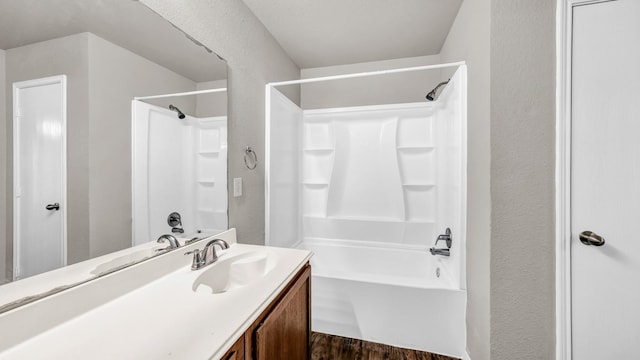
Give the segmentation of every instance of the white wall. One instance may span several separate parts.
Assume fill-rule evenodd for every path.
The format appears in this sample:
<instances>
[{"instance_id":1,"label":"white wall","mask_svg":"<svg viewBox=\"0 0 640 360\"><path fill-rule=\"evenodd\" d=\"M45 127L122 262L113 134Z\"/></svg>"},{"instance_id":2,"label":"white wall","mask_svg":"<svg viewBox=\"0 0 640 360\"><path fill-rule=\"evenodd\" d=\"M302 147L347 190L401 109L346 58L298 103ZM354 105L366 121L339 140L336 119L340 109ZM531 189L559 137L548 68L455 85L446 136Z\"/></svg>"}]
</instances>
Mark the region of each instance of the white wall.
<instances>
[{"instance_id":1,"label":"white wall","mask_svg":"<svg viewBox=\"0 0 640 360\"><path fill-rule=\"evenodd\" d=\"M264 244L264 135L265 103L264 85L271 81L298 79L300 75L299 69L288 56L265 27L246 6L242 1L204 0L174 1L170 0L142 0L142 2L224 58L228 62L229 112L229 184L234 177L243 177L243 197L229 196L230 227L237 227L239 242L259 244ZM247 170L243 161L244 146L252 146L256 151L259 159L257 169ZM299 102L298 89L293 89L289 96Z\"/></svg>"},{"instance_id":2,"label":"white wall","mask_svg":"<svg viewBox=\"0 0 640 360\"><path fill-rule=\"evenodd\" d=\"M5 121L6 113L5 104L6 98L5 91L6 73L5 68L6 56L5 51L0 49L0 147L6 147L6 130ZM4 148L0 150L0 204L6 204L6 198L7 194L4 190L6 185L6 157L8 149ZM5 259L7 242L6 241L6 231L0 231L0 284L6 283L6 271L5 269L6 263ZM6 229L6 216L7 206L0 206L0 229Z\"/></svg>"},{"instance_id":3,"label":"white wall","mask_svg":"<svg viewBox=\"0 0 640 360\"><path fill-rule=\"evenodd\" d=\"M465 0L462 5L444 44L440 56L442 62L466 61L468 68L468 88L467 209L467 327L468 351L473 360L488 360L490 356L490 320L489 315L490 293L490 252L491 244L490 221L491 208L490 187L490 91L489 87L490 83L490 0Z\"/></svg>"},{"instance_id":4,"label":"white wall","mask_svg":"<svg viewBox=\"0 0 640 360\"><path fill-rule=\"evenodd\" d=\"M491 5L491 190L492 216L491 275L491 358L496 360L511 359L553 359L555 348L555 253L554 195L555 137L555 23L556 1L492 0Z\"/></svg>"},{"instance_id":5,"label":"white wall","mask_svg":"<svg viewBox=\"0 0 640 360\"><path fill-rule=\"evenodd\" d=\"M301 107L306 110L313 109L385 104L419 102L425 101L426 94L439 83L441 78L439 70L430 70L350 79L306 84L301 86ZM440 55L415 57L326 67L301 69L301 78L310 78L353 73L419 66L440 63Z\"/></svg>"}]
</instances>

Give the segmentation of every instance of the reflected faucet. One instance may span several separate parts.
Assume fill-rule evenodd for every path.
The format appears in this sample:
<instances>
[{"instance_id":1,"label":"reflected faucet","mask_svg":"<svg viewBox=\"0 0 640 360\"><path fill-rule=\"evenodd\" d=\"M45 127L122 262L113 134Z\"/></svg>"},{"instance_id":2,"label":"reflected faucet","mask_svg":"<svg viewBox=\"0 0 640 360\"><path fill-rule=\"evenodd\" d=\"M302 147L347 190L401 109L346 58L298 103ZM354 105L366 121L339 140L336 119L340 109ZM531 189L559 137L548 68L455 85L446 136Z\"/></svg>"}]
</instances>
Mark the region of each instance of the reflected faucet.
<instances>
[{"instance_id":1,"label":"reflected faucet","mask_svg":"<svg viewBox=\"0 0 640 360\"><path fill-rule=\"evenodd\" d=\"M197 249L193 251L193 260L191 270L197 270L202 268L217 261L218 260L218 256L215 250L215 245L219 245L223 249L228 249L229 247L228 243L221 239L213 239L208 242L201 251Z\"/></svg>"},{"instance_id":2,"label":"reflected faucet","mask_svg":"<svg viewBox=\"0 0 640 360\"><path fill-rule=\"evenodd\" d=\"M181 215L177 212L174 212L170 213L167 219L167 223L172 227L171 232L174 233L180 233L180 234L184 233L184 229L182 228Z\"/></svg>"},{"instance_id":3,"label":"reflected faucet","mask_svg":"<svg viewBox=\"0 0 640 360\"><path fill-rule=\"evenodd\" d=\"M173 249L178 248L180 247L180 243L178 241L174 236L169 234L167 234L160 236L157 240L158 243L163 243L167 241L169 242L169 246L168 249Z\"/></svg>"}]
</instances>

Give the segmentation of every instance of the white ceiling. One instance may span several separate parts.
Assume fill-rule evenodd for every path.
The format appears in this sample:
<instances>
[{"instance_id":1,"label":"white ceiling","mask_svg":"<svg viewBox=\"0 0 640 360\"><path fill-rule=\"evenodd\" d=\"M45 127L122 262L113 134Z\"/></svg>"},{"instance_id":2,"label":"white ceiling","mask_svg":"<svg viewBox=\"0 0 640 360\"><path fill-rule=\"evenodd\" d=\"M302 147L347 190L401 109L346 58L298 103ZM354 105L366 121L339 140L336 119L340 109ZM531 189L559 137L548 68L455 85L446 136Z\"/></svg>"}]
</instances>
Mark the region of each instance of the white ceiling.
<instances>
[{"instance_id":1,"label":"white ceiling","mask_svg":"<svg viewBox=\"0 0 640 360\"><path fill-rule=\"evenodd\" d=\"M463 0L268 0L243 0L247 5L273 35L296 64L301 68L308 68L438 54L445 40L461 4Z\"/></svg>"},{"instance_id":2,"label":"white ceiling","mask_svg":"<svg viewBox=\"0 0 640 360\"><path fill-rule=\"evenodd\" d=\"M226 79L226 63L207 51L204 47L196 45L164 19L138 1L124 0L112 1L80 0L0 0L0 49L8 49L33 43L84 32L89 32L140 55L196 82Z\"/></svg>"}]
</instances>

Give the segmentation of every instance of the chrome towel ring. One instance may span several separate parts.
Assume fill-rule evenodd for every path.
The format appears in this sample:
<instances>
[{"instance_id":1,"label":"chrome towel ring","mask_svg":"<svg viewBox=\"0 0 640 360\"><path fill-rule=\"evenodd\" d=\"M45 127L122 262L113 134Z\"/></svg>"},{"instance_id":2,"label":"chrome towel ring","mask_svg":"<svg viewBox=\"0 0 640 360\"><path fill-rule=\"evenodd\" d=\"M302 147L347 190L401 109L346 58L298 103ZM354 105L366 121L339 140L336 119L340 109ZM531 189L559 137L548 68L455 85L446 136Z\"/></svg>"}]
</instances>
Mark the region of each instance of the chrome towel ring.
<instances>
[{"instance_id":1,"label":"chrome towel ring","mask_svg":"<svg viewBox=\"0 0 640 360\"><path fill-rule=\"evenodd\" d=\"M257 155L253 149L249 146L245 147L244 162L246 166L249 170L252 170L256 168L258 161Z\"/></svg>"}]
</instances>

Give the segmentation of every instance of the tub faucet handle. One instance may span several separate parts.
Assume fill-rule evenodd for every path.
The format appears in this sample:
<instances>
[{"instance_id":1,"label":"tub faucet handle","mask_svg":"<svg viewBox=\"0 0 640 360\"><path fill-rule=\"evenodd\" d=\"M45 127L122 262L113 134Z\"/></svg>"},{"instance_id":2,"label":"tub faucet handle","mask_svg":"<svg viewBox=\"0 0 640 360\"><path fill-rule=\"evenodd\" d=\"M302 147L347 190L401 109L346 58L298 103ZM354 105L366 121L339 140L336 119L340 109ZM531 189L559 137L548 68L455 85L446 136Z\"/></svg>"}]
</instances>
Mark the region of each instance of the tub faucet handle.
<instances>
[{"instance_id":1,"label":"tub faucet handle","mask_svg":"<svg viewBox=\"0 0 640 360\"><path fill-rule=\"evenodd\" d=\"M430 248L429 250L432 255L435 255L450 256L450 249L452 245L452 237L450 228L446 228L445 234L440 234L437 238L434 247ZM446 248L436 248L438 241L442 241L441 240L445 241L446 245Z\"/></svg>"},{"instance_id":2,"label":"tub faucet handle","mask_svg":"<svg viewBox=\"0 0 640 360\"><path fill-rule=\"evenodd\" d=\"M446 228L445 233L446 234L440 234L437 238L435 245L437 245L438 241L442 240L445 241L447 248L450 249L452 245L452 236L450 228Z\"/></svg>"}]
</instances>

